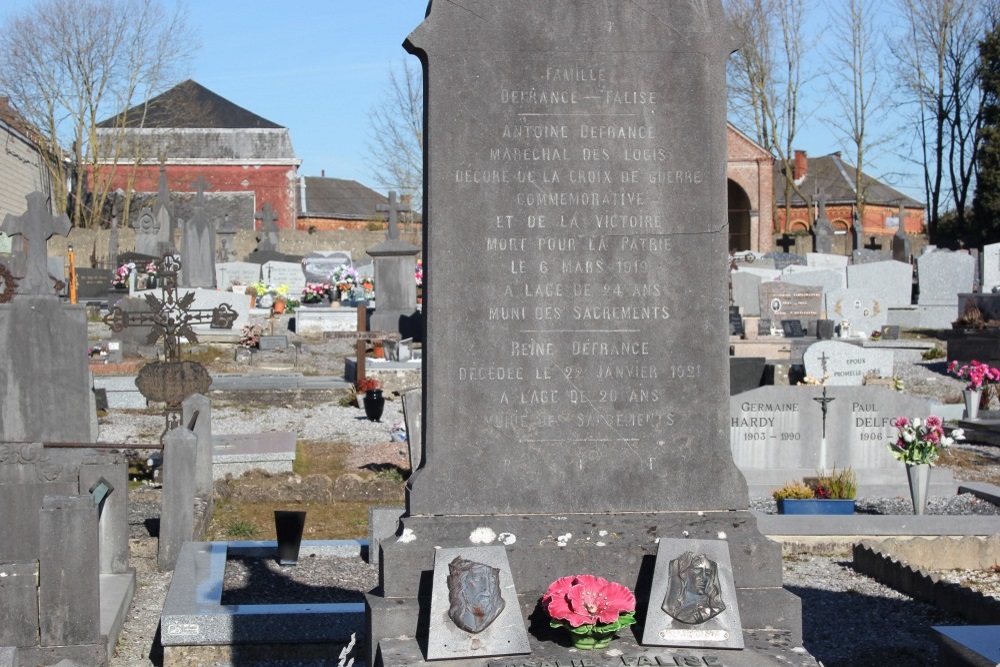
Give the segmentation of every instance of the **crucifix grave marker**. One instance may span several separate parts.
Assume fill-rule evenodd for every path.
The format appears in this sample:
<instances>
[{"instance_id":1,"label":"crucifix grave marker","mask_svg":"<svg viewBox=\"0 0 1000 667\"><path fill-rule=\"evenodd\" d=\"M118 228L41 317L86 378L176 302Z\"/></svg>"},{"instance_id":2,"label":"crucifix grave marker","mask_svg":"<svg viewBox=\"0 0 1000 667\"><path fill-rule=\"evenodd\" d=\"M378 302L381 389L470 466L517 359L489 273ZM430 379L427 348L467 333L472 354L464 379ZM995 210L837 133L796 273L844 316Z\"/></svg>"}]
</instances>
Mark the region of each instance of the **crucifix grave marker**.
<instances>
[{"instance_id":1,"label":"crucifix grave marker","mask_svg":"<svg viewBox=\"0 0 1000 667\"><path fill-rule=\"evenodd\" d=\"M27 211L18 217L8 213L0 226L0 231L12 236L19 235L27 242L24 276L20 276L18 293L25 295L41 295L54 296L56 292L54 285L61 284L61 281L55 281L49 274L47 264L47 239L56 234L67 236L71 228L70 220L66 214L53 216L47 206L47 199L41 192L34 192L26 195Z\"/></svg>"},{"instance_id":2,"label":"crucifix grave marker","mask_svg":"<svg viewBox=\"0 0 1000 667\"><path fill-rule=\"evenodd\" d=\"M782 248L785 253L789 253L791 248L795 246L795 239L790 235L786 233L783 233L781 238L776 241L776 245Z\"/></svg>"},{"instance_id":3,"label":"crucifix grave marker","mask_svg":"<svg viewBox=\"0 0 1000 667\"><path fill-rule=\"evenodd\" d=\"M141 394L149 400L166 402L165 413L168 431L180 425L181 402L191 394L207 392L211 382L207 370L198 362L180 361L180 338L186 338L190 343L199 341L192 325L210 322L213 328L231 329L237 317L236 311L226 302L211 310L191 308L195 297L195 292L188 292L179 298L177 294L177 276L182 264L176 256L168 255L159 262L157 271L161 279L161 299L148 292L145 298L152 312L128 312L120 306L113 307L103 320L116 334L131 326L153 326L146 343L152 345L162 338L165 362L154 362L143 367L136 382Z\"/></svg>"},{"instance_id":4,"label":"crucifix grave marker","mask_svg":"<svg viewBox=\"0 0 1000 667\"><path fill-rule=\"evenodd\" d=\"M882 244L878 243L876 237L872 236L869 241L870 242L863 247L866 249L876 251L882 249Z\"/></svg>"},{"instance_id":5,"label":"crucifix grave marker","mask_svg":"<svg viewBox=\"0 0 1000 667\"><path fill-rule=\"evenodd\" d=\"M265 202L261 211L255 214L255 220L261 220L261 237L256 250L260 252L267 251L278 252L278 229L276 222L279 217L269 202Z\"/></svg>"}]
</instances>

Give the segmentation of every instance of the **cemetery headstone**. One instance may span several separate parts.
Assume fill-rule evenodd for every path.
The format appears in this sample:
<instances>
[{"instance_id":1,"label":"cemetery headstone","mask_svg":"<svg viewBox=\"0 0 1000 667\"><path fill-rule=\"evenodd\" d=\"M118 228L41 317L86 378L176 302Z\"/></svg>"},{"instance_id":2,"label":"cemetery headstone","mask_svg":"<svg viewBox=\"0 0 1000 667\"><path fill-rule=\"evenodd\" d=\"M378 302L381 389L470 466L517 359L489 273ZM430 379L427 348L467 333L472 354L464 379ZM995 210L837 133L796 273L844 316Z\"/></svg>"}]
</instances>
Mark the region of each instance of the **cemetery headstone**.
<instances>
[{"instance_id":1,"label":"cemetery headstone","mask_svg":"<svg viewBox=\"0 0 1000 667\"><path fill-rule=\"evenodd\" d=\"M278 261L269 261L261 266L261 279L264 283L276 286L287 285L289 289L289 294L300 294L307 282L303 270L302 264Z\"/></svg>"},{"instance_id":2,"label":"cemetery headstone","mask_svg":"<svg viewBox=\"0 0 1000 667\"><path fill-rule=\"evenodd\" d=\"M235 238L238 228L232 221L230 216L226 214L216 230L216 268L220 263L237 261L237 256L235 244ZM226 285L219 283L220 288Z\"/></svg>"},{"instance_id":3,"label":"cemetery headstone","mask_svg":"<svg viewBox=\"0 0 1000 667\"><path fill-rule=\"evenodd\" d=\"M778 321L785 319L797 319L803 321L820 319L822 311L822 287L797 285L781 281L761 282L759 294L759 307L762 318Z\"/></svg>"},{"instance_id":4,"label":"cemetery headstone","mask_svg":"<svg viewBox=\"0 0 1000 667\"><path fill-rule=\"evenodd\" d=\"M257 282L261 279L261 265L249 262L225 262L216 264L216 284L221 289L226 289L235 284L247 286Z\"/></svg>"},{"instance_id":5,"label":"cemetery headstone","mask_svg":"<svg viewBox=\"0 0 1000 667\"><path fill-rule=\"evenodd\" d=\"M373 259L376 290L376 309L371 318L372 329L399 333L405 336L419 336L412 323L416 321L416 284L414 278L417 256L420 252L420 248L400 239L398 224L398 214L409 210L397 201L395 192L390 192L388 204L379 206L377 210L388 212L389 223L386 240L366 251Z\"/></svg>"},{"instance_id":6,"label":"cemetery headstone","mask_svg":"<svg viewBox=\"0 0 1000 667\"><path fill-rule=\"evenodd\" d=\"M823 268L842 269L848 266L849 260L848 256L819 253L807 253L806 258L806 263L808 267Z\"/></svg>"},{"instance_id":7,"label":"cemetery headstone","mask_svg":"<svg viewBox=\"0 0 1000 667\"><path fill-rule=\"evenodd\" d=\"M194 213L191 219L184 222L183 229L183 265L179 279L179 285L183 287L201 287L212 288L216 287L215 261L216 251L216 234L214 222L208 219L204 205L204 192L210 186L200 174L198 180L190 185L196 189Z\"/></svg>"},{"instance_id":8,"label":"cemetery headstone","mask_svg":"<svg viewBox=\"0 0 1000 667\"><path fill-rule=\"evenodd\" d=\"M873 374L878 377L893 377L894 353L890 350L869 348L838 341L831 340L814 343L805 351L804 358L806 375L818 379L826 378L827 386L862 386L866 375Z\"/></svg>"},{"instance_id":9,"label":"cemetery headstone","mask_svg":"<svg viewBox=\"0 0 1000 667\"><path fill-rule=\"evenodd\" d=\"M344 265L353 266L351 254L345 251L315 251L307 254L303 259L303 270L307 282L320 283L330 282L330 277L334 270Z\"/></svg>"},{"instance_id":10,"label":"cemetery headstone","mask_svg":"<svg viewBox=\"0 0 1000 667\"><path fill-rule=\"evenodd\" d=\"M913 291L913 269L910 264L891 260L882 262L848 266L847 271L848 289L870 290L886 308L911 306Z\"/></svg>"},{"instance_id":11,"label":"cemetery headstone","mask_svg":"<svg viewBox=\"0 0 1000 667\"><path fill-rule=\"evenodd\" d=\"M912 243L907 234L905 228L905 218L910 215L900 204L898 215L898 228L893 236L891 244L891 251L893 260L910 264L912 255Z\"/></svg>"},{"instance_id":12,"label":"cemetery headstone","mask_svg":"<svg viewBox=\"0 0 1000 667\"><path fill-rule=\"evenodd\" d=\"M802 322L799 320L781 320L782 331L785 338L801 338L805 336L805 331Z\"/></svg>"},{"instance_id":13,"label":"cemetery headstone","mask_svg":"<svg viewBox=\"0 0 1000 667\"><path fill-rule=\"evenodd\" d=\"M833 237L835 232L833 225L826 216L826 202L829 196L821 189L814 195L813 200L818 209L816 221L812 224L812 233L814 237L814 249L815 253L832 254Z\"/></svg>"},{"instance_id":14,"label":"cemetery headstone","mask_svg":"<svg viewBox=\"0 0 1000 667\"><path fill-rule=\"evenodd\" d=\"M254 218L261 221L260 240L256 248L258 252L279 252L279 231L276 224L278 216L269 202L265 202L261 211L254 216Z\"/></svg>"},{"instance_id":15,"label":"cemetery headstone","mask_svg":"<svg viewBox=\"0 0 1000 667\"><path fill-rule=\"evenodd\" d=\"M800 255L785 252L771 251L762 256L766 259L771 259L774 263L774 268L780 271L791 265L806 265L806 258Z\"/></svg>"},{"instance_id":16,"label":"cemetery headstone","mask_svg":"<svg viewBox=\"0 0 1000 667\"><path fill-rule=\"evenodd\" d=\"M745 315L756 317L760 315L759 304L759 287L762 281L760 277L744 270L731 272L732 288L732 297L734 305L742 310Z\"/></svg>"},{"instance_id":17,"label":"cemetery headstone","mask_svg":"<svg viewBox=\"0 0 1000 667\"><path fill-rule=\"evenodd\" d=\"M888 307L873 290L859 288L850 288L828 291L825 296L827 316L837 321L848 320L854 331L864 332L865 336L870 336L873 331L880 331L882 326L887 323Z\"/></svg>"},{"instance_id":18,"label":"cemetery headstone","mask_svg":"<svg viewBox=\"0 0 1000 667\"><path fill-rule=\"evenodd\" d=\"M865 247L857 250L853 251L852 256L853 265L857 265L888 261L893 260L891 252L876 250Z\"/></svg>"},{"instance_id":19,"label":"cemetery headstone","mask_svg":"<svg viewBox=\"0 0 1000 667\"><path fill-rule=\"evenodd\" d=\"M739 308L732 305L729 310L729 334L732 336L737 336L742 337L745 335L744 324Z\"/></svg>"},{"instance_id":20,"label":"cemetery headstone","mask_svg":"<svg viewBox=\"0 0 1000 667\"><path fill-rule=\"evenodd\" d=\"M842 268L838 269L834 268L825 269L795 266L794 265L786 268L782 273L781 281L799 285L812 285L822 287L824 292L847 287L846 271Z\"/></svg>"},{"instance_id":21,"label":"cemetery headstone","mask_svg":"<svg viewBox=\"0 0 1000 667\"><path fill-rule=\"evenodd\" d=\"M118 219L116 215L112 219L112 226L109 232L108 251L108 262L107 266L113 268L119 266L117 263L119 254L119 238Z\"/></svg>"},{"instance_id":22,"label":"cemetery headstone","mask_svg":"<svg viewBox=\"0 0 1000 667\"><path fill-rule=\"evenodd\" d=\"M1000 291L1000 243L987 244L983 246L982 255L982 280L981 285L983 293L988 293Z\"/></svg>"},{"instance_id":23,"label":"cemetery headstone","mask_svg":"<svg viewBox=\"0 0 1000 667\"><path fill-rule=\"evenodd\" d=\"M137 252L149 255L155 255L160 241L160 223L154 215L152 209L146 207L141 209L139 214L135 222L135 249Z\"/></svg>"},{"instance_id":24,"label":"cemetery headstone","mask_svg":"<svg viewBox=\"0 0 1000 667\"><path fill-rule=\"evenodd\" d=\"M917 270L919 285L919 304L956 306L957 294L972 292L975 278L975 261L969 254L947 251L922 254L917 260Z\"/></svg>"},{"instance_id":25,"label":"cemetery headstone","mask_svg":"<svg viewBox=\"0 0 1000 667\"><path fill-rule=\"evenodd\" d=\"M157 228L156 234L157 238L157 245L149 254L154 255L158 258L176 252L175 241L176 222L170 208L170 195L167 184L166 165L166 155L160 155L158 190L153 207L153 214L156 220Z\"/></svg>"},{"instance_id":26,"label":"cemetery headstone","mask_svg":"<svg viewBox=\"0 0 1000 667\"><path fill-rule=\"evenodd\" d=\"M704 536L728 541L743 627L781 627L798 636L798 603L781 587L780 551L756 531L741 476L725 446L728 358L727 230L716 221L725 219L725 64L736 43L720 3L581 3L576 0L509 0L502 11L489 11L489 30L467 4L437 3L405 44L426 66L426 205L436 222L426 228L425 260L429 268L424 367L424 463L411 480L399 538L382 541L379 593L367 597L371 665L377 651L384 664L423 664L417 635L436 550L476 545L519 545L510 567L528 613L555 577L589 571L634 588L660 537ZM567 663L580 656L553 642L531 637L532 660ZM628 661L649 661L655 654L623 635L617 645ZM619 294L603 287L618 282L630 286ZM716 661L709 648L690 652ZM461 387L462 400L443 400ZM613 543L600 536L613 525ZM567 56L567 39L580 48ZM697 288L699 300L682 296Z\"/></svg>"}]
</instances>

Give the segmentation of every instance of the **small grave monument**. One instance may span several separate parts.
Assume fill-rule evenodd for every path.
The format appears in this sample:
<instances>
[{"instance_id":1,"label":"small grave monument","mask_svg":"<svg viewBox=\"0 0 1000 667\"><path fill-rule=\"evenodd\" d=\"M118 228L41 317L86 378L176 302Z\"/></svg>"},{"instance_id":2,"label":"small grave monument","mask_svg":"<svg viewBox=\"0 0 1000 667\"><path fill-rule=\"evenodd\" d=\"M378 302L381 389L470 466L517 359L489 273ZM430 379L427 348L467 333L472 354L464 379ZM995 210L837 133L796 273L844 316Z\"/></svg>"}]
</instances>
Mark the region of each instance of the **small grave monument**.
<instances>
[{"instance_id":1,"label":"small grave monument","mask_svg":"<svg viewBox=\"0 0 1000 667\"><path fill-rule=\"evenodd\" d=\"M388 205L379 205L378 210L388 212L388 224L387 240L365 251L373 258L376 290L376 309L371 318L371 327L375 330L398 332L404 336L420 335L415 329L416 295L416 284L414 278L416 259L421 249L400 239L397 218L399 213L409 210L397 201L395 192L390 192Z\"/></svg>"},{"instance_id":2,"label":"small grave monument","mask_svg":"<svg viewBox=\"0 0 1000 667\"><path fill-rule=\"evenodd\" d=\"M817 218L812 227L812 232L814 239L814 252L828 254L832 253L833 238L835 231L833 225L826 216L826 202L828 197L823 189L819 189L813 197L813 201L817 208Z\"/></svg>"},{"instance_id":3,"label":"small grave monument","mask_svg":"<svg viewBox=\"0 0 1000 667\"><path fill-rule=\"evenodd\" d=\"M867 348L838 341L829 340L815 343L808 348L804 354L804 360L806 375L818 379L826 378L827 386L847 385L862 386L865 376L872 374L877 377L893 377L894 353L890 350Z\"/></svg>"},{"instance_id":4,"label":"small grave monument","mask_svg":"<svg viewBox=\"0 0 1000 667\"><path fill-rule=\"evenodd\" d=\"M198 180L190 185L196 189L193 217L183 223L183 266L179 278L179 285L183 287L201 287L212 288L216 287L215 261L216 257L216 235L215 224L207 218L204 203L204 191L212 186L205 181L203 176L199 175Z\"/></svg>"}]
</instances>

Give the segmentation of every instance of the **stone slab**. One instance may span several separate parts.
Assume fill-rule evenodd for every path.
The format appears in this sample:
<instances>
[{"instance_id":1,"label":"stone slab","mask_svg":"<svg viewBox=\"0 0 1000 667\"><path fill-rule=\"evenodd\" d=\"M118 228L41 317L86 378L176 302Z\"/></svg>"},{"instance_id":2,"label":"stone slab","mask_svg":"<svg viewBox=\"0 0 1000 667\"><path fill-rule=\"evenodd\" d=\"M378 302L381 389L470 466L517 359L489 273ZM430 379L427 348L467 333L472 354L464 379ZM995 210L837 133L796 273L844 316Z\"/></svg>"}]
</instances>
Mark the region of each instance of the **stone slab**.
<instances>
[{"instance_id":1,"label":"stone slab","mask_svg":"<svg viewBox=\"0 0 1000 667\"><path fill-rule=\"evenodd\" d=\"M731 649L742 649L744 644L740 614L733 582L733 575L728 542L721 540L661 539L658 548L643 633L643 643L647 645Z\"/></svg>"},{"instance_id":2,"label":"stone slab","mask_svg":"<svg viewBox=\"0 0 1000 667\"><path fill-rule=\"evenodd\" d=\"M756 317L760 315L759 287L762 281L761 277L750 273L744 270L730 272L734 305L740 308L742 313L746 316L752 316Z\"/></svg>"},{"instance_id":3,"label":"stone slab","mask_svg":"<svg viewBox=\"0 0 1000 667\"><path fill-rule=\"evenodd\" d=\"M823 287L798 285L777 281L771 282L762 282L759 289L759 306L762 318L767 318L777 322L783 319L814 320L821 319Z\"/></svg>"},{"instance_id":4,"label":"stone slab","mask_svg":"<svg viewBox=\"0 0 1000 667\"><path fill-rule=\"evenodd\" d=\"M367 554L367 562L376 566L379 562L380 540L391 537L396 534L400 518L405 512L405 506L393 507L381 507L369 506L369 548Z\"/></svg>"},{"instance_id":5,"label":"stone slab","mask_svg":"<svg viewBox=\"0 0 1000 667\"><path fill-rule=\"evenodd\" d=\"M336 308L316 309L300 309L296 311L294 330L298 335L320 335L325 332L356 331L358 319L356 310L352 308Z\"/></svg>"},{"instance_id":6,"label":"stone slab","mask_svg":"<svg viewBox=\"0 0 1000 667\"><path fill-rule=\"evenodd\" d=\"M913 288L913 267L909 264L892 260L859 265L852 265L847 268L848 288L869 290L874 293L887 308L910 306L912 302Z\"/></svg>"},{"instance_id":7,"label":"stone slab","mask_svg":"<svg viewBox=\"0 0 1000 667\"><path fill-rule=\"evenodd\" d=\"M194 293L194 300L190 308L194 310L211 310L224 304L229 304L237 314L232 330L237 332L250 321L250 299L249 295L217 290L198 288L178 288L177 294L179 299L188 293ZM210 321L194 325L193 329L197 332L211 330Z\"/></svg>"},{"instance_id":8,"label":"stone slab","mask_svg":"<svg viewBox=\"0 0 1000 667\"><path fill-rule=\"evenodd\" d=\"M836 255L824 253L810 252L806 254L806 263L808 267L831 268L843 269L849 265L849 257L842 255Z\"/></svg>"},{"instance_id":9,"label":"stone slab","mask_svg":"<svg viewBox=\"0 0 1000 667\"><path fill-rule=\"evenodd\" d=\"M882 327L886 325L888 320L888 304L873 290L860 288L832 289L825 294L826 312L828 318L839 323L847 320L850 324L852 331L865 333L868 338L873 331L881 331Z\"/></svg>"},{"instance_id":10,"label":"stone slab","mask_svg":"<svg viewBox=\"0 0 1000 667\"><path fill-rule=\"evenodd\" d=\"M809 267L802 267L793 265L785 269L782 273L781 281L793 284L821 286L825 292L846 287L847 281L845 269Z\"/></svg>"},{"instance_id":11,"label":"stone slab","mask_svg":"<svg viewBox=\"0 0 1000 667\"><path fill-rule=\"evenodd\" d=\"M919 305L953 305L957 294L973 291L976 269L976 261L970 254L948 251L926 252L917 258L917 273L919 284Z\"/></svg>"},{"instance_id":12,"label":"stone slab","mask_svg":"<svg viewBox=\"0 0 1000 667\"><path fill-rule=\"evenodd\" d=\"M471 546L463 548L445 548L436 551L433 572L427 656L428 661L455 658L516 655L530 652L528 636L518 605L518 597L504 546ZM458 627L449 615L452 593L449 583L449 564L462 559L486 566L497 573L499 582L497 593L503 602L503 608L489 625L477 632L470 632ZM484 581L490 578L488 574L482 577L472 575L471 582L454 593L454 597L462 599L468 607L484 606L478 596L491 599ZM465 601L462 593L473 598Z\"/></svg>"},{"instance_id":13,"label":"stone slab","mask_svg":"<svg viewBox=\"0 0 1000 667\"><path fill-rule=\"evenodd\" d=\"M221 262L216 264L216 273L217 285L220 290L229 291L230 286L234 284L249 285L259 281L261 274L261 267L259 264L247 262Z\"/></svg>"},{"instance_id":14,"label":"stone slab","mask_svg":"<svg viewBox=\"0 0 1000 667\"><path fill-rule=\"evenodd\" d=\"M224 479L228 473L237 478L248 470L258 468L271 473L291 472L295 458L297 443L296 434L292 432L267 432L251 434L234 434L214 435L212 455L214 480Z\"/></svg>"},{"instance_id":15,"label":"stone slab","mask_svg":"<svg viewBox=\"0 0 1000 667\"><path fill-rule=\"evenodd\" d=\"M352 633L362 635L364 605L359 603L235 605L221 605L227 554L275 554L278 545L274 541L261 543L222 543L188 542L183 545L177 561L161 614L161 642L164 647L173 646L214 644L347 642ZM302 541L300 553L314 553L318 556L360 558L363 541L345 540L341 541Z\"/></svg>"},{"instance_id":16,"label":"stone slab","mask_svg":"<svg viewBox=\"0 0 1000 667\"><path fill-rule=\"evenodd\" d=\"M860 346L838 341L817 341L808 347L803 356L806 375L819 379L826 378L827 386L862 386L866 376L873 373L878 377L893 377L894 354L891 350Z\"/></svg>"},{"instance_id":17,"label":"stone slab","mask_svg":"<svg viewBox=\"0 0 1000 667\"><path fill-rule=\"evenodd\" d=\"M982 249L981 259L982 263L982 278L981 291L984 293L991 293L1000 289L1000 243L985 244Z\"/></svg>"},{"instance_id":18,"label":"stone slab","mask_svg":"<svg viewBox=\"0 0 1000 667\"><path fill-rule=\"evenodd\" d=\"M943 654L940 658L951 657L950 661L938 663L945 664L966 665L970 667L995 667L1000 664L1000 625L971 625L969 626L931 626Z\"/></svg>"}]
</instances>

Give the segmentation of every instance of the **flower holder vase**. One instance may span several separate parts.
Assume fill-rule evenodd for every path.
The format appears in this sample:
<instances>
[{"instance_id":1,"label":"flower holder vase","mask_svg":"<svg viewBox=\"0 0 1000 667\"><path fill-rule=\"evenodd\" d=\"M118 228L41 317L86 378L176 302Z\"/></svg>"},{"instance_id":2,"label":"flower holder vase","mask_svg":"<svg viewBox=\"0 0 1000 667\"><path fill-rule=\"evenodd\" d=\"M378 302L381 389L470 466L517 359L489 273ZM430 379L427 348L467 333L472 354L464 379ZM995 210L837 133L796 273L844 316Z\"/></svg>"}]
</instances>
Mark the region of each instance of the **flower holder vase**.
<instances>
[{"instance_id":1,"label":"flower holder vase","mask_svg":"<svg viewBox=\"0 0 1000 667\"><path fill-rule=\"evenodd\" d=\"M365 414L369 421L376 422L380 420L383 412L385 399L381 389L367 390L363 399Z\"/></svg>"},{"instance_id":2,"label":"flower holder vase","mask_svg":"<svg viewBox=\"0 0 1000 667\"><path fill-rule=\"evenodd\" d=\"M287 511L275 510L274 514L278 549L278 564L285 566L297 564L306 515L306 511Z\"/></svg>"},{"instance_id":3,"label":"flower holder vase","mask_svg":"<svg viewBox=\"0 0 1000 667\"><path fill-rule=\"evenodd\" d=\"M963 395L965 403L965 419L978 419L978 415L981 398L981 390L979 389L971 390L967 389L963 391Z\"/></svg>"},{"instance_id":4,"label":"flower holder vase","mask_svg":"<svg viewBox=\"0 0 1000 667\"><path fill-rule=\"evenodd\" d=\"M915 515L923 515L926 503L929 484L930 464L906 464L907 473L911 497Z\"/></svg>"}]
</instances>

